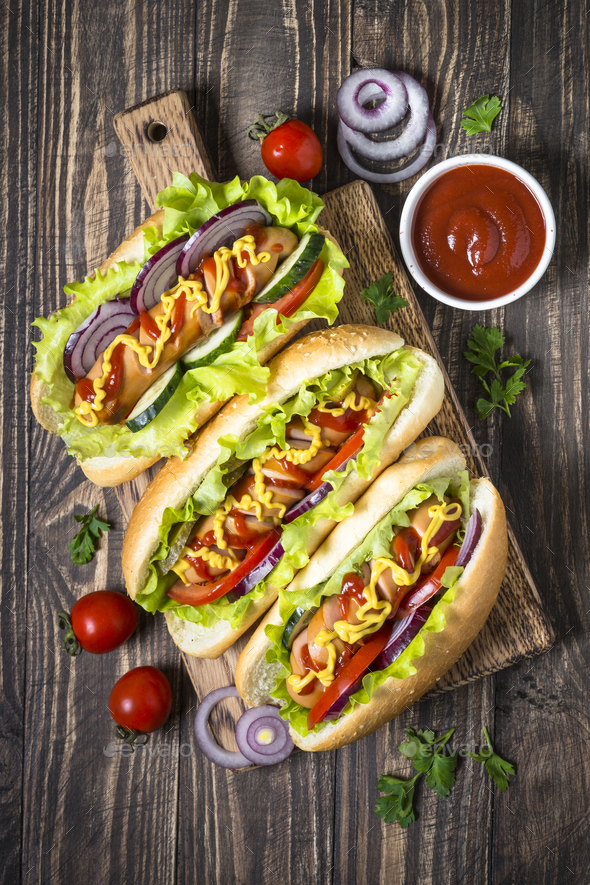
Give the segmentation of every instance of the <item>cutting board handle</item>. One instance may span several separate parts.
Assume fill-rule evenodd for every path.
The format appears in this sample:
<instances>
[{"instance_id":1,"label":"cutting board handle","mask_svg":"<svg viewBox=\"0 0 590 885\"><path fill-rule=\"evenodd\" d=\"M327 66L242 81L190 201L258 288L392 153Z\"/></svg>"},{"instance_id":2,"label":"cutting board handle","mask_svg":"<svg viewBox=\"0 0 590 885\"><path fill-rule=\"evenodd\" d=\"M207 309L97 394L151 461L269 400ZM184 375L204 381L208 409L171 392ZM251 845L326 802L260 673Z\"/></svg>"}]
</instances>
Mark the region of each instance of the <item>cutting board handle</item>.
<instances>
[{"instance_id":1,"label":"cutting board handle","mask_svg":"<svg viewBox=\"0 0 590 885\"><path fill-rule=\"evenodd\" d=\"M143 192L151 209L156 209L156 196L159 191L172 184L173 172L178 171L188 176L193 171L213 182L216 178L216 172L198 128L186 93L177 88L118 113L114 118L115 131L135 172Z\"/></svg>"}]
</instances>

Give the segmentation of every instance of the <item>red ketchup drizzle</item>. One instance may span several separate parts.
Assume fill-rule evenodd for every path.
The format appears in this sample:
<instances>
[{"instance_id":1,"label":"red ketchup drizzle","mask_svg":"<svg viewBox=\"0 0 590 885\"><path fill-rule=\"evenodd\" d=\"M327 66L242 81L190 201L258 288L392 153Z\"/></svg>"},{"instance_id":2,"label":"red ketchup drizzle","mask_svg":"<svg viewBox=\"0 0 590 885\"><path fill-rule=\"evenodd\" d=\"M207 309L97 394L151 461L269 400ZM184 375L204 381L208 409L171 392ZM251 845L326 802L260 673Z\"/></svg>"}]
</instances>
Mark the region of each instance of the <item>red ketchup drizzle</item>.
<instances>
[{"instance_id":1,"label":"red ketchup drizzle","mask_svg":"<svg viewBox=\"0 0 590 885\"><path fill-rule=\"evenodd\" d=\"M364 592L365 583L362 577L353 572L345 574L343 581L342 589L338 597L340 613L343 620L347 620L348 618L350 600L354 598L359 604L359 606L366 603Z\"/></svg>"}]
</instances>

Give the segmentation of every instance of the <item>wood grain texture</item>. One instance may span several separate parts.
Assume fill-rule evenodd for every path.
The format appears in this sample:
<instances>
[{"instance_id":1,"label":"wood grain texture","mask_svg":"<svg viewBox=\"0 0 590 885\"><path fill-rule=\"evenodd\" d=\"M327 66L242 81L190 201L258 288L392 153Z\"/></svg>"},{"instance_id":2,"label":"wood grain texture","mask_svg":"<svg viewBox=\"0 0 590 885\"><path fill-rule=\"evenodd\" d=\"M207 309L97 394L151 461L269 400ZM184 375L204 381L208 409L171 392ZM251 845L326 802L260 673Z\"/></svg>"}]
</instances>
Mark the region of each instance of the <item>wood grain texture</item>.
<instances>
[{"instance_id":1,"label":"wood grain texture","mask_svg":"<svg viewBox=\"0 0 590 885\"><path fill-rule=\"evenodd\" d=\"M3 109L3 125L0 134L0 154L4 171L0 181L2 237L0 249L0 366L3 382L0 386L1 446L4 467L0 472L0 517L3 529L0 605L0 707L2 714L0 749L1 786L0 791L0 883L10 885L20 880L21 853L24 734L23 724L27 693L27 602L30 586L34 591L26 542L30 511L30 500L26 478L29 472L30 457L29 414L25 406L30 359L25 342L29 340L29 324L33 318L33 302L25 294L35 284L33 275L37 198L35 182L38 94L35 86L38 51L36 37L39 14L38 4L15 3L0 10L0 63L1 67L0 104ZM9 55L8 46L16 47Z\"/></svg>"},{"instance_id":2,"label":"wood grain texture","mask_svg":"<svg viewBox=\"0 0 590 885\"><path fill-rule=\"evenodd\" d=\"M216 174L205 144L192 113L194 106L190 105L186 94L181 90L171 90L163 95L148 100L115 115L113 124L124 151L134 170L150 209L155 210L157 193L172 184L173 172L178 171L188 176L192 171L210 180L215 180ZM162 130L163 119L166 125Z\"/></svg>"},{"instance_id":3,"label":"wood grain texture","mask_svg":"<svg viewBox=\"0 0 590 885\"><path fill-rule=\"evenodd\" d=\"M11 0L2 10L2 82L3 236L0 291L15 317L2 310L2 446L3 594L15 584L19 608L2 606L0 790L0 881L9 882L249 883L360 882L441 885L583 885L590 864L589 701L588 398L588 24L587 7L579 1L487 4L375 0L282 0L226 0L160 4L52 0L44 6ZM184 88L222 179L264 171L257 145L243 136L254 116L283 107L313 124L327 149L325 165L313 188L323 193L351 180L335 152L335 91L356 60L415 72L428 89L444 153L479 145L523 164L546 187L559 223L556 256L536 290L506 310L475 315L449 309L415 292L479 445L491 445L486 464L510 511L511 522L559 638L551 651L458 689L423 701L400 719L353 747L311 759L302 753L275 769L230 775L209 764L192 745L195 693L163 625L145 614L129 647L106 657L69 660L57 652L55 610L93 587L120 587L119 559L123 528L115 495L91 488L60 445L30 419L24 425L31 317L63 305L62 285L96 266L150 211L128 160L121 152L111 121L114 113L174 88ZM491 726L498 751L518 764L518 775L506 794L492 793L481 768L463 764L451 799L420 791L417 821L405 833L372 815L380 773L409 773L396 749L405 726L457 727L456 746L481 737L482 723ZM153 735L151 752L129 759L102 753L110 741L110 716L100 705L126 665L159 662L173 675L176 702L170 732ZM498 416L479 423L473 409L477 384L461 355L473 322L502 325L508 349L534 360L511 422ZM65 550L74 513L96 502L116 526L92 566L73 567ZM462 110L478 95L499 94L505 107L490 136L468 139L458 125ZM393 241L409 183L374 189Z\"/></svg>"},{"instance_id":4,"label":"wood grain texture","mask_svg":"<svg viewBox=\"0 0 590 885\"><path fill-rule=\"evenodd\" d=\"M179 758L178 723L182 676L178 655L163 625L141 612L139 631L122 649L103 657L84 655L72 662L60 651L56 612L71 606L77 597L96 588L122 589L120 562L123 529L115 496L95 489L65 454L63 443L32 422L30 446L31 470L21 481L20 494L32 501L27 544L32 592L26 610L27 660L36 662L29 674L24 718L21 847L21 877L28 884L72 880L83 881L170 882L175 874ZM178 73L168 60L173 56L190 72L193 64L194 10L184 7L125 6L112 2L91 6L57 0L44 5L35 28L39 106L36 141L29 151L37 172L33 193L42 195L31 231L38 230L34 255L28 263L36 269L37 285L28 292L21 283L19 296L35 315L47 315L65 302L62 285L96 267L149 211L126 157L120 153L113 129L113 113L178 83ZM146 750L127 758L112 743L112 721L106 706L112 685L128 668L144 663L160 666L171 679L175 700L172 718ZM65 547L76 529L72 515L97 505L114 526L91 565L74 566ZM17 352L27 353L30 334L22 332ZM20 33L27 35L23 19Z\"/></svg>"}]
</instances>

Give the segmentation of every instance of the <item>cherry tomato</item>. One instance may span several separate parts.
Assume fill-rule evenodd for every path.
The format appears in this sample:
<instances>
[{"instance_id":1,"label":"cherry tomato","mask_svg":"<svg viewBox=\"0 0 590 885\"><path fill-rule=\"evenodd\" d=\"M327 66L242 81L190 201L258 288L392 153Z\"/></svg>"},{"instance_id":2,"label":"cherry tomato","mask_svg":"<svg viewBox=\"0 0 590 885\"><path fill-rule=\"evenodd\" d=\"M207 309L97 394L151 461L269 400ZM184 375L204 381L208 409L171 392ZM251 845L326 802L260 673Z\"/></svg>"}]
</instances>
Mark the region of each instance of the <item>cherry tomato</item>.
<instances>
[{"instance_id":1,"label":"cherry tomato","mask_svg":"<svg viewBox=\"0 0 590 885\"><path fill-rule=\"evenodd\" d=\"M301 121L294 119L289 119L271 131L264 139L261 150L262 159L267 169L277 178L289 178L299 182L303 182L313 178L319 173L323 162L323 152L319 139L310 127Z\"/></svg>"},{"instance_id":2,"label":"cherry tomato","mask_svg":"<svg viewBox=\"0 0 590 885\"><path fill-rule=\"evenodd\" d=\"M143 733L155 732L168 720L172 706L172 691L169 681L159 669L151 666L141 666L131 670L117 681L110 695L108 707L111 714L116 723L124 728Z\"/></svg>"},{"instance_id":3,"label":"cherry tomato","mask_svg":"<svg viewBox=\"0 0 590 885\"><path fill-rule=\"evenodd\" d=\"M90 593L77 600L71 611L70 618L75 637L83 649L94 654L101 654L113 651L129 639L137 625L137 609L131 598L114 591L103 590Z\"/></svg>"}]
</instances>

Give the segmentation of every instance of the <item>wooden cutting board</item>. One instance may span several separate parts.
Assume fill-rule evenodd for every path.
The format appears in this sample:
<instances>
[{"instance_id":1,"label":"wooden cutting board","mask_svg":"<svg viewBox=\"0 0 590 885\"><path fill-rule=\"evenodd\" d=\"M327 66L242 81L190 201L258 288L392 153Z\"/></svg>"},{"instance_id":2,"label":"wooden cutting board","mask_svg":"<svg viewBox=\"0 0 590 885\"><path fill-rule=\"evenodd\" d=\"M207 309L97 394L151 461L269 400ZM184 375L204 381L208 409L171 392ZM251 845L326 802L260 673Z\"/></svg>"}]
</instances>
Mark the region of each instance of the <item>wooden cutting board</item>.
<instances>
[{"instance_id":1,"label":"wooden cutting board","mask_svg":"<svg viewBox=\"0 0 590 885\"><path fill-rule=\"evenodd\" d=\"M431 353L438 361L446 381L446 394L441 411L427 431L448 437L462 446L472 476L486 476L487 472L456 394L452 387L444 366L370 187L365 182L356 181L326 195L320 223L337 238L352 267L343 274L346 282L338 323L375 323L374 311L362 302L359 292L371 282L392 269L396 292L409 302L409 306L394 315L389 324L407 343ZM215 172L195 122L186 94L177 89L116 115L114 124L118 136L124 146L150 207L155 208L156 193L171 183L174 169L188 175L193 171L210 180L215 180ZM496 671L551 647L554 640L552 627L541 606L540 598L513 534L510 529L507 573L498 598L484 629L460 659L438 684L438 691L447 690ZM213 689L232 683L236 660L252 630L215 662L182 655L199 699ZM239 700L230 700L213 712L212 724L218 740L227 748L236 748L233 734L235 722L244 708ZM158 465L133 481L118 488L116 493L127 519L157 469Z\"/></svg>"}]
</instances>

